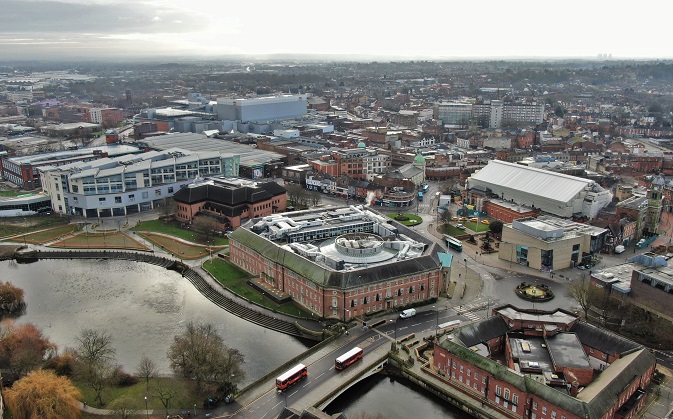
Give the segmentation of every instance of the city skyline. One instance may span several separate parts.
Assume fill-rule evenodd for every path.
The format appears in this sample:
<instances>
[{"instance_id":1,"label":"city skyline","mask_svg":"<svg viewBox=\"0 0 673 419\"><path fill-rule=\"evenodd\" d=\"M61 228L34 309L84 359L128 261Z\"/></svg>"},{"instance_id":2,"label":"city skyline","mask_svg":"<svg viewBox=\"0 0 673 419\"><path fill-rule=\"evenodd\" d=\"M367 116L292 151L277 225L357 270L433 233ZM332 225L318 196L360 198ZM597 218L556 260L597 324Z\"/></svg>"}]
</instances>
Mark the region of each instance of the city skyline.
<instances>
[{"instance_id":1,"label":"city skyline","mask_svg":"<svg viewBox=\"0 0 673 419\"><path fill-rule=\"evenodd\" d=\"M640 2L636 8L621 9L597 2L568 1L560 5L523 0L515 4L488 0L479 4L432 1L413 7L402 7L381 1L367 2L344 1L330 5L304 1L285 2L261 1L229 3L206 0L194 0L187 3L171 0L0 0L0 50L6 60L137 58L181 57L222 58L237 56L316 56L341 59L473 59L488 58L537 59L555 58L670 59L673 55L662 45L666 35L666 14L654 12L658 6L651 0Z\"/></svg>"}]
</instances>

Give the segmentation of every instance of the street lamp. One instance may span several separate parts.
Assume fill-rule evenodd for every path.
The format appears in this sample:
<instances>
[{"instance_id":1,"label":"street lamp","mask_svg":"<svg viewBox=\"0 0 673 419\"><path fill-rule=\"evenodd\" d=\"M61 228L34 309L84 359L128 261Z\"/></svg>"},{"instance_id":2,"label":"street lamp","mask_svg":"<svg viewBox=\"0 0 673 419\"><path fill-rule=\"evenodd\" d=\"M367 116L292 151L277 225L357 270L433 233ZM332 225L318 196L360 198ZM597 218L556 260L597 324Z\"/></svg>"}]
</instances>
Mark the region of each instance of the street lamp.
<instances>
[{"instance_id":1,"label":"street lamp","mask_svg":"<svg viewBox=\"0 0 673 419\"><path fill-rule=\"evenodd\" d=\"M147 396L146 395L144 398L146 407L146 417L149 419L148 401Z\"/></svg>"},{"instance_id":2,"label":"street lamp","mask_svg":"<svg viewBox=\"0 0 673 419\"><path fill-rule=\"evenodd\" d=\"M196 415L196 405L195 403L193 407L194 411L193 409L194 415L195 417Z\"/></svg>"},{"instance_id":3,"label":"street lamp","mask_svg":"<svg viewBox=\"0 0 673 419\"><path fill-rule=\"evenodd\" d=\"M465 258L464 260L466 272L465 279L467 281L468 268L467 263L467 259Z\"/></svg>"},{"instance_id":4,"label":"street lamp","mask_svg":"<svg viewBox=\"0 0 673 419\"><path fill-rule=\"evenodd\" d=\"M435 336L439 335L438 334L438 322L439 310L435 307L437 306L433 305L432 308L435 309L436 315L436 325L435 330L436 328Z\"/></svg>"}]
</instances>

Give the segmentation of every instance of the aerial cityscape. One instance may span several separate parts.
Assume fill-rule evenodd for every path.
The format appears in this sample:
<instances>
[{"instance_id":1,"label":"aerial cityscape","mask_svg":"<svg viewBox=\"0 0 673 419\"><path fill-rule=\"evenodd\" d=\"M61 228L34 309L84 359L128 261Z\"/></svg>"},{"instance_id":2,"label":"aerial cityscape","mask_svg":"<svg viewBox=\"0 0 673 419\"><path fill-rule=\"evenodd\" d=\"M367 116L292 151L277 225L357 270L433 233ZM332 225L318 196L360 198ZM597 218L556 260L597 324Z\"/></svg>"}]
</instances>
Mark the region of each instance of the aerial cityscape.
<instances>
[{"instance_id":1,"label":"aerial cityscape","mask_svg":"<svg viewBox=\"0 0 673 419\"><path fill-rule=\"evenodd\" d=\"M348 2L320 13L277 2L220 5L209 2L0 0L0 115L0 413L15 418L401 418L651 419L673 417L673 248L673 58L660 50L665 14L647 13L648 0L629 15L592 4L517 7L489 1L483 17L471 5L433 2L416 11ZM550 33L525 39L511 25L524 22L541 24ZM421 12L449 18L447 25L418 25ZM564 28L552 34L551 21Z\"/></svg>"}]
</instances>

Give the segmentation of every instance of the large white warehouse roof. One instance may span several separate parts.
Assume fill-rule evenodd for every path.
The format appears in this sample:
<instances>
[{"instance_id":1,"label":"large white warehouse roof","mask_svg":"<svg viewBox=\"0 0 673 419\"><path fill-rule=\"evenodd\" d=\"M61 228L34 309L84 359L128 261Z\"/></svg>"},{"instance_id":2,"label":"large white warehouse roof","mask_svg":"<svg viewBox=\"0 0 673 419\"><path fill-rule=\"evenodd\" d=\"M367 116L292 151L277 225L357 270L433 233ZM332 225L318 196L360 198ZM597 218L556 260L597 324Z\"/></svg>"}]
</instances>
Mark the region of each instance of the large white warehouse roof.
<instances>
[{"instance_id":1,"label":"large white warehouse roof","mask_svg":"<svg viewBox=\"0 0 673 419\"><path fill-rule=\"evenodd\" d=\"M492 160L486 166L470 177L470 186L486 185L491 184L558 201L569 202L581 191L589 185L593 185L599 189L595 191L602 190L594 181L577 177L524 166L498 160Z\"/></svg>"}]
</instances>

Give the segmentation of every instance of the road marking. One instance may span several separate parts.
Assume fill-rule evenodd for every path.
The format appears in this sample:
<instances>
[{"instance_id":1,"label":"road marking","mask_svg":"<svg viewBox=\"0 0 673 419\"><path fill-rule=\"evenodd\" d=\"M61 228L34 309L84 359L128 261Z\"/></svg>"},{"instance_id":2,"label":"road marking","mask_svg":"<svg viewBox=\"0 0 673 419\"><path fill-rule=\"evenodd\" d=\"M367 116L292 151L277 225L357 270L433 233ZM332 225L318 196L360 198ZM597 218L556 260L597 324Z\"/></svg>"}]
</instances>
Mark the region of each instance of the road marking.
<instances>
[{"instance_id":1,"label":"road marking","mask_svg":"<svg viewBox=\"0 0 673 419\"><path fill-rule=\"evenodd\" d=\"M419 326L421 323L416 323L418 324L412 324L411 327Z\"/></svg>"},{"instance_id":2,"label":"road marking","mask_svg":"<svg viewBox=\"0 0 673 419\"><path fill-rule=\"evenodd\" d=\"M314 378L316 379L322 376L323 374L324 376L324 372L319 375Z\"/></svg>"}]
</instances>

